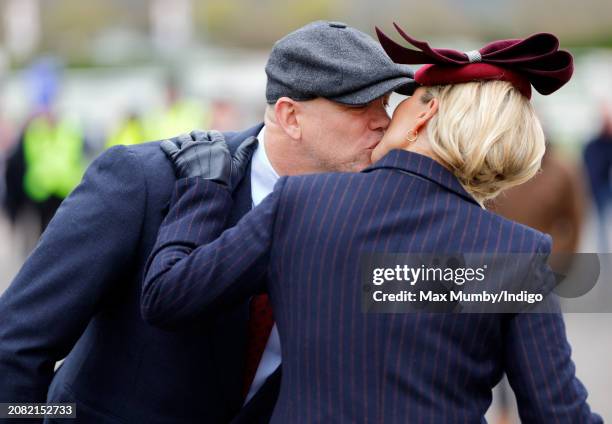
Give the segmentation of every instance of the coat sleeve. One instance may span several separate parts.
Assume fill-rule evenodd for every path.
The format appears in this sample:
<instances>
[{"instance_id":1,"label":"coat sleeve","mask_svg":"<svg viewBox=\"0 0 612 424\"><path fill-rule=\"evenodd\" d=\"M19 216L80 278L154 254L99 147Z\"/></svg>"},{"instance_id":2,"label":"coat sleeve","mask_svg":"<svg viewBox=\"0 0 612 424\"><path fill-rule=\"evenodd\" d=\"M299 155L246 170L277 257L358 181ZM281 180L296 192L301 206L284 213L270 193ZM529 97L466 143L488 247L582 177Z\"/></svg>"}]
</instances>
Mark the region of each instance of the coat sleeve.
<instances>
[{"instance_id":1,"label":"coat sleeve","mask_svg":"<svg viewBox=\"0 0 612 424\"><path fill-rule=\"evenodd\" d=\"M45 402L56 362L68 354L96 312L103 297L128 269L137 247L144 216L146 188L140 163L133 153L123 146L117 146L104 153L91 164L78 187L63 202L33 251L0 300L0 402Z\"/></svg>"},{"instance_id":2,"label":"coat sleeve","mask_svg":"<svg viewBox=\"0 0 612 424\"><path fill-rule=\"evenodd\" d=\"M586 400L588 392L576 376L574 363L571 358L571 349L566 336L563 318L556 297L550 296L544 313L522 313L511 315L507 322L504 347L504 366L510 384L516 396L521 421L526 423L537 422L579 423L603 423L602 419L597 415L592 413ZM538 254L545 255L550 253L551 245L550 237L546 236L540 242ZM540 278L555 278L544 262L540 262L546 269L540 271Z\"/></svg>"},{"instance_id":3,"label":"coat sleeve","mask_svg":"<svg viewBox=\"0 0 612 424\"><path fill-rule=\"evenodd\" d=\"M159 327L171 328L204 316L209 316L225 306L265 290L262 278L267 271L273 236L275 217L285 179L281 179L277 184L274 191L260 204L243 217L236 226L222 233L232 201L231 193L222 186L197 177L178 181L169 212L160 229L156 245L148 261L141 299L141 310L144 320Z\"/></svg>"}]
</instances>

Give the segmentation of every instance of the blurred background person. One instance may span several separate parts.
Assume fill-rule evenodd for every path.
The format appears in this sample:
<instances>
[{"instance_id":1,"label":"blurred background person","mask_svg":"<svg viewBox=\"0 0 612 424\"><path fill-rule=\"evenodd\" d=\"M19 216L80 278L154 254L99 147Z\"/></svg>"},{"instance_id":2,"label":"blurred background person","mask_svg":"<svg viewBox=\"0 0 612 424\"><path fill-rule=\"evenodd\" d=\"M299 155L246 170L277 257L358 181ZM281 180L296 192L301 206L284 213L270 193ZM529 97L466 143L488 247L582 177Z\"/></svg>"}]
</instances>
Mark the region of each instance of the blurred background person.
<instances>
[{"instance_id":1,"label":"blurred background person","mask_svg":"<svg viewBox=\"0 0 612 424\"><path fill-rule=\"evenodd\" d=\"M585 193L584 180L579 169L557 153L554 144L549 143L541 163L541 172L527 182L507 190L495 199L487 204L488 209L509 219L531 227L552 236L552 253L575 253L578 249L584 218ZM499 424L512 423L516 412L510 387L506 376L496 389L497 398L499 402ZM557 266L569 266L568 262ZM553 254L551 260L556 259Z\"/></svg>"},{"instance_id":2,"label":"blurred background person","mask_svg":"<svg viewBox=\"0 0 612 424\"><path fill-rule=\"evenodd\" d=\"M30 207L36 212L39 223L39 235L43 232L59 206L63 200L79 182L83 174L85 165L84 155L84 136L78 124L67 118L59 116L54 108L59 82L59 66L53 59L44 59L34 63L29 72L29 79L34 101L32 114L27 120L7 161L6 172L6 203L9 216L14 223L25 208Z\"/></svg>"},{"instance_id":3,"label":"blurred background person","mask_svg":"<svg viewBox=\"0 0 612 424\"><path fill-rule=\"evenodd\" d=\"M241 112L236 104L229 99L221 98L215 98L211 103L211 118L210 127L222 131L228 131L239 126L241 119Z\"/></svg>"},{"instance_id":4,"label":"blurred background person","mask_svg":"<svg viewBox=\"0 0 612 424\"><path fill-rule=\"evenodd\" d=\"M601 109L602 122L601 129L597 135L587 143L584 152L584 161L599 223L598 239L599 243L599 252L606 253L610 252L607 222L607 216L609 213L609 204L612 199L612 114L609 107L603 105Z\"/></svg>"},{"instance_id":5,"label":"blurred background person","mask_svg":"<svg viewBox=\"0 0 612 424\"><path fill-rule=\"evenodd\" d=\"M144 139L149 141L170 138L195 128L199 129L208 128L211 122L209 110L200 102L182 95L175 77L167 79L165 87L165 106L160 110L156 110L145 117L144 126Z\"/></svg>"},{"instance_id":6,"label":"blurred background person","mask_svg":"<svg viewBox=\"0 0 612 424\"><path fill-rule=\"evenodd\" d=\"M542 161L541 171L533 178L524 184L511 188L488 205L491 210L509 219L529 226L552 236L553 242L552 253L576 253L579 244L581 231L584 221L585 185L581 170L557 153L554 144L549 143Z\"/></svg>"},{"instance_id":7,"label":"blurred background person","mask_svg":"<svg viewBox=\"0 0 612 424\"><path fill-rule=\"evenodd\" d=\"M141 117L137 112L133 111L126 114L124 119L120 121L118 126L109 136L105 144L105 148L109 148L116 145L133 145L147 141Z\"/></svg>"}]
</instances>

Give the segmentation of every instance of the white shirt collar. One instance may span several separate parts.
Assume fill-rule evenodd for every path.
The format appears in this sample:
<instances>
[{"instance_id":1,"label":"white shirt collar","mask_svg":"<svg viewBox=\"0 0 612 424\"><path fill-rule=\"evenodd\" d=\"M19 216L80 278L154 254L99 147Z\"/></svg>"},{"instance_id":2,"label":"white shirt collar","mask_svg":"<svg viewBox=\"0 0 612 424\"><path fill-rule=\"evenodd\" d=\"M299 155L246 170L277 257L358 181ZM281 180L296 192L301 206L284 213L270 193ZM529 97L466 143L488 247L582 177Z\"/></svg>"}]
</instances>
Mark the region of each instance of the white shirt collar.
<instances>
[{"instance_id":1,"label":"white shirt collar","mask_svg":"<svg viewBox=\"0 0 612 424\"><path fill-rule=\"evenodd\" d=\"M272 192L275 184L279 178L279 176L272 166L267 156L265 149L264 132L265 134L265 125L257 135L258 145L253 155L251 170L251 187L253 206L255 206L261 202L266 196Z\"/></svg>"}]
</instances>

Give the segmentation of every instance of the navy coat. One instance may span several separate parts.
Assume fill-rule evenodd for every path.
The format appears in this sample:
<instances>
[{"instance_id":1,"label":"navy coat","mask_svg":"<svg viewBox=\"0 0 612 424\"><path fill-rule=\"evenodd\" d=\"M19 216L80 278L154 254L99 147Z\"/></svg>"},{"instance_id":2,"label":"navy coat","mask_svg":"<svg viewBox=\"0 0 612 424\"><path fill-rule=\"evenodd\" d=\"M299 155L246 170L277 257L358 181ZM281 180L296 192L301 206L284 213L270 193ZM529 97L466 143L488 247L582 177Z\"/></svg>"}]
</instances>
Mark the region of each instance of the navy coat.
<instances>
[{"instance_id":1,"label":"navy coat","mask_svg":"<svg viewBox=\"0 0 612 424\"><path fill-rule=\"evenodd\" d=\"M226 214L233 202L226 188L198 178L179 181L149 264L142 299L144 319L157 325L173 325L206 319L250 295L267 290L270 294L281 339L283 362L280 394L272 418L273 423L391 422L406 423L482 422L491 402L491 391L505 371L515 392L522 422L601 422L586 403L587 392L576 378L561 313L534 314L362 313L359 258L363 252L499 252L550 253L551 237L482 209L448 170L426 156L395 150L361 174L325 174L282 178L272 194L231 229L222 233Z\"/></svg>"},{"instance_id":2,"label":"navy coat","mask_svg":"<svg viewBox=\"0 0 612 424\"><path fill-rule=\"evenodd\" d=\"M119 146L109 149L92 163L81 183L63 203L31 255L10 286L0 298L0 402L77 402L77 422L94 423L227 423L242 406L241 390L248 308L245 302L237 303L215 321L195 322L165 330L146 325L140 314L140 295L145 263L155 242L159 227L167 211L176 178L170 163L156 142L127 147ZM251 208L250 178L245 178L235 194L234 209L227 214L234 223ZM243 132L225 134L232 150L247 137L257 135L262 124ZM63 363L54 374L54 364L63 358Z\"/></svg>"}]
</instances>

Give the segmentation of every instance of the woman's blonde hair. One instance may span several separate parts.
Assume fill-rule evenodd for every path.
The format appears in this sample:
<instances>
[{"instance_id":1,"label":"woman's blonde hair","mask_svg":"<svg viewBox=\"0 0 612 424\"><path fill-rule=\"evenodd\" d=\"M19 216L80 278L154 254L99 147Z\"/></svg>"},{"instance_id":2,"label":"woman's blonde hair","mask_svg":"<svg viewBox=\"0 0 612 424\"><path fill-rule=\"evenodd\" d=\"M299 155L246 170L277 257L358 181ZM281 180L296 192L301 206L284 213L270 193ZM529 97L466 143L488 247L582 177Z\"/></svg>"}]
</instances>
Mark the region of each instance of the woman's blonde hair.
<instances>
[{"instance_id":1,"label":"woman's blonde hair","mask_svg":"<svg viewBox=\"0 0 612 424\"><path fill-rule=\"evenodd\" d=\"M538 172L545 149L545 136L531 102L508 82L502 81L484 81L449 85L424 87L426 91L420 98L425 104L435 97L439 103L438 113L429 121L427 129L433 152L456 175L463 186L481 205L488 199L495 197L503 190L522 183L530 179Z\"/></svg>"}]
</instances>

